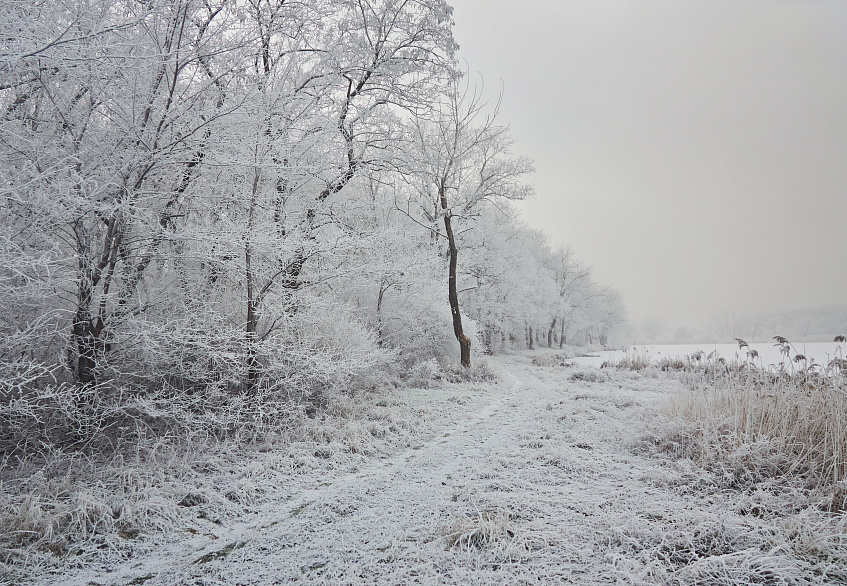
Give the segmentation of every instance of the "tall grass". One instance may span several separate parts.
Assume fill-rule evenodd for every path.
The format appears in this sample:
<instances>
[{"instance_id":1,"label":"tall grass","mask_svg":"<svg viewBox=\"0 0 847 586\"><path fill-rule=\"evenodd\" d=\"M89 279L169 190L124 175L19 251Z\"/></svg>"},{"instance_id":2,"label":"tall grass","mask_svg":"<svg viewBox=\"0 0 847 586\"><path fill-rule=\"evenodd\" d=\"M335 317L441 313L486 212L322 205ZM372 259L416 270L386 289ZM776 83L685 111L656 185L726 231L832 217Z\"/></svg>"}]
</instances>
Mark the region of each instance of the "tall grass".
<instances>
[{"instance_id":1,"label":"tall grass","mask_svg":"<svg viewBox=\"0 0 847 586\"><path fill-rule=\"evenodd\" d=\"M678 445L685 455L706 465L722 468L732 476L744 476L751 480L764 476L801 475L813 486L825 485L837 487L847 479L847 378L841 357L832 358L826 366L819 366L797 353L786 339L777 336L777 342L788 358L776 371L756 367L752 359L741 362L704 362L688 361L688 367L681 369L692 391L674 400L670 412L689 424Z\"/></svg>"},{"instance_id":2,"label":"tall grass","mask_svg":"<svg viewBox=\"0 0 847 586\"><path fill-rule=\"evenodd\" d=\"M645 369L651 365L651 361L644 349L639 350L635 348L625 350L624 356L616 360L606 360L601 365L601 369L606 368L615 368L621 370L627 370L640 371Z\"/></svg>"}]
</instances>

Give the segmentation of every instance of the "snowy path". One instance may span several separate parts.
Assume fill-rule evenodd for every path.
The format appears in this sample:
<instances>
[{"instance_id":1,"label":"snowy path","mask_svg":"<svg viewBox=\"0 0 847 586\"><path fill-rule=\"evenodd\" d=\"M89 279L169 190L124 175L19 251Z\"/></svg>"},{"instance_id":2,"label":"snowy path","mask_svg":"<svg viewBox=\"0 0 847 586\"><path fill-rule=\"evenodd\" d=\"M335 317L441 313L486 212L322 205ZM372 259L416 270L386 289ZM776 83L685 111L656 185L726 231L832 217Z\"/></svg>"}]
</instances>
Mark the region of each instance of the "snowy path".
<instances>
[{"instance_id":1,"label":"snowy path","mask_svg":"<svg viewBox=\"0 0 847 586\"><path fill-rule=\"evenodd\" d=\"M310 487L279 490L279 498L219 530L213 540L199 535L125 564L106 575L68 575L64 584L274 584L278 583L343 584L552 584L663 583L673 570L703 556L730 553L746 546L731 535L748 533L748 529L727 532L727 524L740 527L747 521L725 512L709 490L695 493L673 487L684 474L665 461L640 455L632 448L644 432L644 422L673 388L673 380L660 384L657 379L604 374L605 382L569 381L573 369L534 368L527 357L507 357L495 361L507 380L479 406L454 418L421 443L385 459L372 458L357 470L330 474ZM479 545L450 547L450 534L470 536L478 528Z\"/></svg>"}]
</instances>

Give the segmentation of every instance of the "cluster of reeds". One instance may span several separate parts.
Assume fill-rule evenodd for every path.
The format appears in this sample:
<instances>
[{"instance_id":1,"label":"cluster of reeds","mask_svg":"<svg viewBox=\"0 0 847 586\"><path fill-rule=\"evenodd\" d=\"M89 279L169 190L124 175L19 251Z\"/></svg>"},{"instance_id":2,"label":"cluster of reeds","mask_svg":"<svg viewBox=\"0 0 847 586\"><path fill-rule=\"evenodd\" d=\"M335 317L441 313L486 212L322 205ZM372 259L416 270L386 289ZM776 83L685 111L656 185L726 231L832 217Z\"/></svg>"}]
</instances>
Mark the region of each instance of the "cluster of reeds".
<instances>
[{"instance_id":1,"label":"cluster of reeds","mask_svg":"<svg viewBox=\"0 0 847 586\"><path fill-rule=\"evenodd\" d=\"M606 360L601 364L601 368L614 368L620 370L625 370L640 371L650 366L651 362L645 350L640 350L634 348L626 350L622 358L615 360Z\"/></svg>"},{"instance_id":2,"label":"cluster of reeds","mask_svg":"<svg viewBox=\"0 0 847 586\"><path fill-rule=\"evenodd\" d=\"M767 475L798 474L808 478L813 485L838 485L847 479L847 365L839 351L824 364L818 364L797 351L786 338L777 335L775 344L786 359L772 369L760 367L745 341L739 339L739 348L748 348L747 360L722 362L714 357L692 357L688 371L692 392L676 401L672 410L693 424L693 431L689 433L687 453L708 465L725 466L730 463L736 472L748 475L755 468L754 476ZM835 341L845 341L840 335Z\"/></svg>"}]
</instances>

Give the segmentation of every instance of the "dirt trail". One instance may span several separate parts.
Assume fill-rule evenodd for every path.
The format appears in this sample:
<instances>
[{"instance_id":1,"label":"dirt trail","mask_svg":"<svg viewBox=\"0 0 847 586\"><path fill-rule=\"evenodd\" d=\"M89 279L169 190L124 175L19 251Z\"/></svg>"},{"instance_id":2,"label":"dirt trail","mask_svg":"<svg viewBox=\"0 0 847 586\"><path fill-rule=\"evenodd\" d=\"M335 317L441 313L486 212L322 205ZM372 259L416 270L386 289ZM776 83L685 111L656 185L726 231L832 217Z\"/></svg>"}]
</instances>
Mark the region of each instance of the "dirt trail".
<instances>
[{"instance_id":1,"label":"dirt trail","mask_svg":"<svg viewBox=\"0 0 847 586\"><path fill-rule=\"evenodd\" d=\"M374 459L354 472L336 472L308 488L280 491L278 497L218 532L214 540L197 535L95 577L89 572L70 577L61 584L267 584L288 583L337 584L654 583L664 581L672 571L705 554L696 547L719 548L728 515L708 492L688 494L673 487L686 474L665 461L641 455L633 447L643 434L645 416L650 418L674 384L657 391L658 380L596 372L596 381L570 381L574 369L533 367L527 357L507 357L494 361L506 381L488 395L482 406L461 415L420 443L387 459ZM713 527L715 532L708 544L698 546L695 536Z\"/></svg>"}]
</instances>

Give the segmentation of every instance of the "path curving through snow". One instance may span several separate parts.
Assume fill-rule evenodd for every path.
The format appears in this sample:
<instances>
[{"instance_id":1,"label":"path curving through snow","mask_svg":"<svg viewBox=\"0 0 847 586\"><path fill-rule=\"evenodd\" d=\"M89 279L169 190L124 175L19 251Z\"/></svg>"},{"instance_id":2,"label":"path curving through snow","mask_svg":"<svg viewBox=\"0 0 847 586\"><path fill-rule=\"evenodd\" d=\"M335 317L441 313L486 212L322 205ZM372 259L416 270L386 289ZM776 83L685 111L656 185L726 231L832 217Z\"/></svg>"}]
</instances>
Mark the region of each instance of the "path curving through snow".
<instances>
[{"instance_id":1,"label":"path curving through snow","mask_svg":"<svg viewBox=\"0 0 847 586\"><path fill-rule=\"evenodd\" d=\"M288 584L649 584L697 582L698 564L722 562L748 576L774 570L767 565L785 562L786 557L753 555L763 550L762 521L729 511L718 490L690 488L694 473L685 465L649 455L639 446L647 425L670 394L680 390L678 381L621 372L536 367L527 355L491 359L502 380L475 401L463 399L461 385L451 388L457 399L447 404L451 411L420 441L385 458L371 458L355 469L333 470L310 482L284 483L248 514L225 523L207 535L188 535L101 573L88 570L68 574L58 584L166 584L227 585Z\"/></svg>"}]
</instances>

